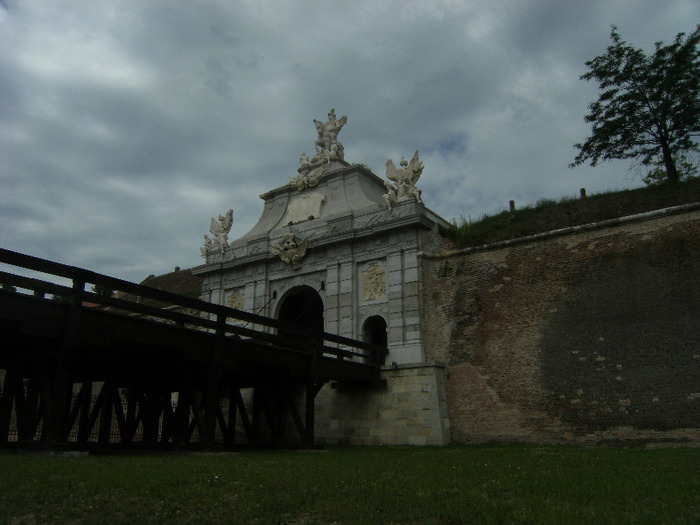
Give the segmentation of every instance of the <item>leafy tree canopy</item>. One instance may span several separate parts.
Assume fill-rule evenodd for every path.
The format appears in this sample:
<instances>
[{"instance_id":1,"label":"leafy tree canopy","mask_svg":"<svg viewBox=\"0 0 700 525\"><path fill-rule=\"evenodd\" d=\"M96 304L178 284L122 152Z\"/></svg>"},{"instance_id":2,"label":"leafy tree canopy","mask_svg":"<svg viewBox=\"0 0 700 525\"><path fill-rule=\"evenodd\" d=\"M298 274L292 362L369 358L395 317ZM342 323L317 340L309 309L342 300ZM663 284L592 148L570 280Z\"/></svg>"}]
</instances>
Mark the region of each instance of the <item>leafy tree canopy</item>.
<instances>
[{"instance_id":1,"label":"leafy tree canopy","mask_svg":"<svg viewBox=\"0 0 700 525\"><path fill-rule=\"evenodd\" d=\"M679 33L672 44L666 46L661 42L655 43L655 52L648 57L641 49L636 49L622 40L614 25L611 30L612 43L603 54L585 63L590 70L579 78L586 80L597 80L600 91L599 99L588 105L590 112L584 120L593 124L591 136L582 144L574 144L580 150L571 167L577 166L589 161L592 166L604 160L636 158L643 166L663 165L668 180L676 183L679 179L679 171L675 161L687 153L699 151L695 139L700 133L700 54L698 50L700 39L700 24L692 34Z\"/></svg>"},{"instance_id":2,"label":"leafy tree canopy","mask_svg":"<svg viewBox=\"0 0 700 525\"><path fill-rule=\"evenodd\" d=\"M679 181L683 182L697 177L700 172L700 162L689 159L684 153L678 158L674 158L674 162L679 174ZM662 161L657 161L652 164L652 168L642 180L648 185L658 185L662 184L668 180L667 172Z\"/></svg>"},{"instance_id":3,"label":"leafy tree canopy","mask_svg":"<svg viewBox=\"0 0 700 525\"><path fill-rule=\"evenodd\" d=\"M111 289L99 284L95 284L92 288L92 291L97 294L103 296L109 297L113 295L114 291L114 290Z\"/></svg>"}]
</instances>

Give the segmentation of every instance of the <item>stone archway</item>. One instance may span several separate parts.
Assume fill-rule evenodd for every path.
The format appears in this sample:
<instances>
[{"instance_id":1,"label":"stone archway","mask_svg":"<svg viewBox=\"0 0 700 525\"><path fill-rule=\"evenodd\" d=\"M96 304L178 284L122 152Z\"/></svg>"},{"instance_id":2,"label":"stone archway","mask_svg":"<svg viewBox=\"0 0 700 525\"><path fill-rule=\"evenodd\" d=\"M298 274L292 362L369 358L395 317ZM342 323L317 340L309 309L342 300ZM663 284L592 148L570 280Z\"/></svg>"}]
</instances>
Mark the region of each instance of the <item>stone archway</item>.
<instances>
[{"instance_id":1,"label":"stone archway","mask_svg":"<svg viewBox=\"0 0 700 525\"><path fill-rule=\"evenodd\" d=\"M324 332L324 307L322 298L317 291L309 286L303 285L291 289L281 300L279 305L277 318L281 321L309 328L315 331Z\"/></svg>"}]
</instances>

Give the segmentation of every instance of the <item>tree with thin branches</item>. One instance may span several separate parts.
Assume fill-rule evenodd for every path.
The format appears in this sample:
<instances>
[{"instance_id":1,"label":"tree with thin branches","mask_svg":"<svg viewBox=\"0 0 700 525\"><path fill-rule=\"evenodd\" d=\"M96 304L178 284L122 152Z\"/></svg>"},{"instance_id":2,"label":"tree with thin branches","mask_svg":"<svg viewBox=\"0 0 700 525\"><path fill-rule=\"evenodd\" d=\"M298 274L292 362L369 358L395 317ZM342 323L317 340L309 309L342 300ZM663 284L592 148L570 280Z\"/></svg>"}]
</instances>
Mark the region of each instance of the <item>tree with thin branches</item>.
<instances>
[{"instance_id":1,"label":"tree with thin branches","mask_svg":"<svg viewBox=\"0 0 700 525\"><path fill-rule=\"evenodd\" d=\"M612 42L605 53L585 63L590 71L580 76L582 80L598 81L600 93L597 100L588 105L589 113L583 118L592 125L591 134L585 142L574 145L579 151L570 168L589 162L593 167L600 161L635 158L644 166L663 165L668 182L675 183L679 180L678 159L698 150L697 138L700 134L700 53L697 48L700 41L700 24L692 34L679 33L672 44L664 45L662 41L655 44L655 52L650 56L623 41L616 27L612 26L610 37Z\"/></svg>"}]
</instances>

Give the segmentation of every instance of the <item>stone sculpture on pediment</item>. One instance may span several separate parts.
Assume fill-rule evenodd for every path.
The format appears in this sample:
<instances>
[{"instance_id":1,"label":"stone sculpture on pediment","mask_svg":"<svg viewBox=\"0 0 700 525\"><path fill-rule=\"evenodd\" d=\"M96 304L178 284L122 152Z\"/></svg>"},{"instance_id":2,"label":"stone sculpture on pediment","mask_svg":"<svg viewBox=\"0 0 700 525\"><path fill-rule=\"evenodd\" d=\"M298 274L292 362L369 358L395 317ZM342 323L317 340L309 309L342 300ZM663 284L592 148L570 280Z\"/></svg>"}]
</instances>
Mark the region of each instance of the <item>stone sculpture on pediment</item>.
<instances>
[{"instance_id":1,"label":"stone sculpture on pediment","mask_svg":"<svg viewBox=\"0 0 700 525\"><path fill-rule=\"evenodd\" d=\"M308 239L303 239L297 236L294 232L290 231L284 235L282 242L278 245L271 247L272 252L280 257L283 262L291 265L294 270L300 269L301 261L306 255L308 247Z\"/></svg>"},{"instance_id":2,"label":"stone sculpture on pediment","mask_svg":"<svg viewBox=\"0 0 700 525\"><path fill-rule=\"evenodd\" d=\"M219 215L218 221L211 217L210 233L215 237L211 238L207 235L204 235L205 244L200 250L202 255L206 260L207 251L208 252L220 249L223 254L224 248L229 247L228 238L228 234L231 228L233 221L233 210L231 209L224 215Z\"/></svg>"},{"instance_id":3,"label":"stone sculpture on pediment","mask_svg":"<svg viewBox=\"0 0 700 525\"><path fill-rule=\"evenodd\" d=\"M416 151L409 163L402 157L400 164L401 168L397 169L391 158L386 163L386 176L389 180L384 183L387 193L383 196L387 206L390 210L393 204L407 200L414 199L419 203L423 203L421 195L422 191L418 189L415 185L423 171L423 163L419 159L418 151Z\"/></svg>"},{"instance_id":4,"label":"stone sculpture on pediment","mask_svg":"<svg viewBox=\"0 0 700 525\"><path fill-rule=\"evenodd\" d=\"M344 160L344 148L337 138L339 132L347 121L347 116L343 115L337 120L335 110L331 109L328 114L328 121L324 122L314 119L318 135L318 137L315 142L316 150L316 154L311 160L311 164L321 161L325 162L337 159Z\"/></svg>"},{"instance_id":5,"label":"stone sculpture on pediment","mask_svg":"<svg viewBox=\"0 0 700 525\"><path fill-rule=\"evenodd\" d=\"M300 165L297 170L299 175L295 177L290 177L290 184L296 186L299 191L316 186L327 171L327 165L334 160L344 161L344 148L337 138L338 134L347 121L347 116L336 118L335 110L331 109L328 115L328 121L324 122L313 119L318 136L314 143L316 150L315 154L310 160L306 153L302 153L299 160Z\"/></svg>"},{"instance_id":6,"label":"stone sculpture on pediment","mask_svg":"<svg viewBox=\"0 0 700 525\"><path fill-rule=\"evenodd\" d=\"M321 165L311 170L308 163L305 168L303 164L298 170L300 174L295 177L290 177L290 184L296 186L299 191L301 191L308 188L317 186L326 171L327 164Z\"/></svg>"}]
</instances>

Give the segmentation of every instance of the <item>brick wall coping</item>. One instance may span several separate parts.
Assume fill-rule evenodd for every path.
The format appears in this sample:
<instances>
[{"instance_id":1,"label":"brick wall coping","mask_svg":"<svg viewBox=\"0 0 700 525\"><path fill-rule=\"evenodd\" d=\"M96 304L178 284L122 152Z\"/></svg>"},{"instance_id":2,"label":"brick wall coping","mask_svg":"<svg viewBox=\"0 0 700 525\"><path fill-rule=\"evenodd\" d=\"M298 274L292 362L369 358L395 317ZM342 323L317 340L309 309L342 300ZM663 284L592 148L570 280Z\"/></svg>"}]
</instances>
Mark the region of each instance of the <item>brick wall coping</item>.
<instances>
[{"instance_id":1,"label":"brick wall coping","mask_svg":"<svg viewBox=\"0 0 700 525\"><path fill-rule=\"evenodd\" d=\"M628 216L605 220L578 226L573 226L526 236L463 249L446 251L438 253L419 252L417 256L429 259L437 259L498 249L540 240L589 231L660 218L700 210L700 202L680 205Z\"/></svg>"},{"instance_id":2,"label":"brick wall coping","mask_svg":"<svg viewBox=\"0 0 700 525\"><path fill-rule=\"evenodd\" d=\"M413 363L402 363L395 366L390 364L386 365L381 368L382 371L403 370L409 369L428 368L445 368L445 364L433 361L425 361L427 362Z\"/></svg>"}]
</instances>

